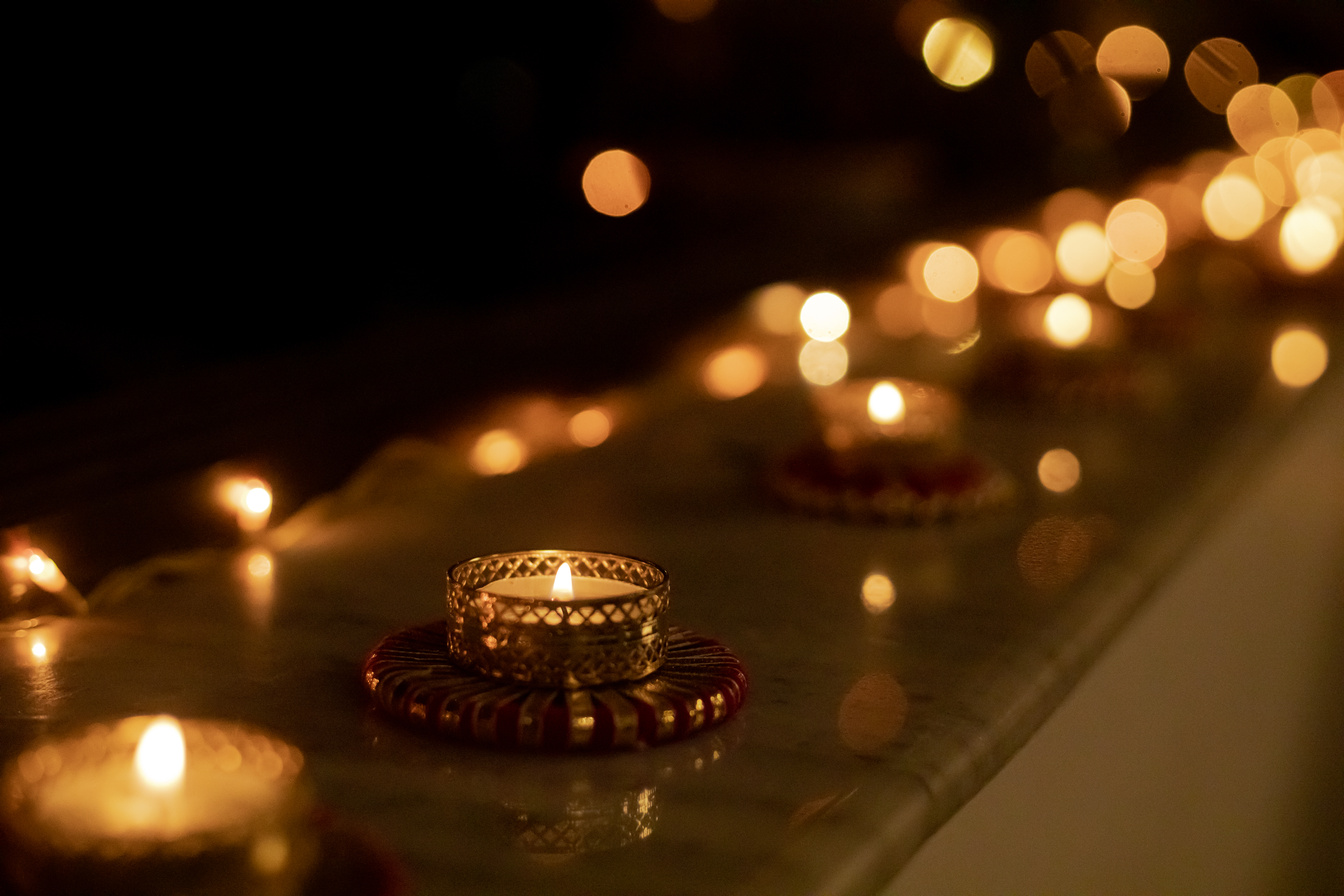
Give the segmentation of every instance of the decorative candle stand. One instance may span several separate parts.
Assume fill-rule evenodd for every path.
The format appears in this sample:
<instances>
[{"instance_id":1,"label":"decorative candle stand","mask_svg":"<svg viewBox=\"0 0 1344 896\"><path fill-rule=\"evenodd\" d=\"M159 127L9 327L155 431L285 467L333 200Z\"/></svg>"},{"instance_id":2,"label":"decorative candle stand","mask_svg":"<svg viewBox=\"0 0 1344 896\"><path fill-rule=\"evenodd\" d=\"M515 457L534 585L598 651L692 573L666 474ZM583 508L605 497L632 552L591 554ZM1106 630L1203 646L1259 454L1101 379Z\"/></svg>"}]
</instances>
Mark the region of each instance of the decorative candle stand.
<instances>
[{"instance_id":1,"label":"decorative candle stand","mask_svg":"<svg viewBox=\"0 0 1344 896\"><path fill-rule=\"evenodd\" d=\"M769 488L791 508L863 521L925 523L974 515L1009 504L1015 491L1010 479L989 461L959 443L960 404L947 390L907 379L853 379L811 392L821 435L785 457L770 474Z\"/></svg>"},{"instance_id":2,"label":"decorative candle stand","mask_svg":"<svg viewBox=\"0 0 1344 896\"><path fill-rule=\"evenodd\" d=\"M598 750L636 748L679 739L724 721L737 711L747 692L747 676L739 658L718 642L666 624L664 613L671 599L668 573L650 562L600 552L532 551L487 556L458 563L448 574L447 619L389 634L372 650L364 664L364 681L377 706L392 717L443 736L495 746L555 750Z\"/></svg>"},{"instance_id":3,"label":"decorative candle stand","mask_svg":"<svg viewBox=\"0 0 1344 896\"><path fill-rule=\"evenodd\" d=\"M0 848L8 881L18 893L199 894L252 893L279 896L301 893L318 854L318 835L311 822L311 800L300 751L261 732L233 723L142 716L93 726L72 737L43 743L21 754L8 768L0 785Z\"/></svg>"}]
</instances>

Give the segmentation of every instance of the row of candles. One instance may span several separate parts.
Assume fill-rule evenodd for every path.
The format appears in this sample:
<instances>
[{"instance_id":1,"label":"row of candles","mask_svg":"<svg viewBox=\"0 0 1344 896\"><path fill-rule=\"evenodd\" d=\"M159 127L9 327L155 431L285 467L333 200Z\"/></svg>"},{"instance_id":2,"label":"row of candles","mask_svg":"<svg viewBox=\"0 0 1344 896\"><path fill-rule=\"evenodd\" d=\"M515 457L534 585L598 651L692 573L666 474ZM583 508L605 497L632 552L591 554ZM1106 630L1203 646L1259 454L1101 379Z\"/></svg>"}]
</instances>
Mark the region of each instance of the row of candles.
<instances>
[{"instance_id":1,"label":"row of candles","mask_svg":"<svg viewBox=\"0 0 1344 896\"><path fill-rule=\"evenodd\" d=\"M955 242L926 242L902 252L901 278L876 291L870 319L879 333L898 340L924 333L949 341L951 353L967 352L980 340L976 298L987 290L1014 303L1018 335L1065 352L1118 339L1108 320L1115 312L1088 300L1084 291L1100 286L1120 312L1144 307L1156 294L1156 270L1168 252L1191 240L1252 241L1265 264L1301 277L1326 269L1344 241L1344 149L1338 122L1322 127L1329 114L1327 90L1313 109L1316 125L1284 134L1281 113L1263 127L1237 123L1233 132L1247 155L1205 154L1108 209L1095 197L1074 190L1058 195L1042 209L1041 230L1004 228L985 234L976 253ZM27 750L10 767L1 786L0 822L23 848L6 856L11 877L30 891L50 890L53 881L77 887L116 866L126 892L141 888L165 863L265 885L278 894L295 890L314 854L301 756L294 747L243 726L200 720L136 717ZM842 341L854 319L850 304L837 293L776 283L752 299L758 337L709 351L697 369L702 388L715 399L732 400L751 393L772 378L770 339L804 340L794 356L798 373L818 391L823 428L845 428L866 438L906 440L949 424L950 408L928 401L924 387L893 377L848 381L848 355ZM466 454L467 465L481 475L509 474L548 452L599 446L620 422L614 403L582 403L567 409L558 401L537 398L516 408L526 427L498 425L479 433ZM554 608L638 592L629 582L573 574L563 565L552 575L511 577L482 586L485 595L527 599ZM1281 382L1298 388L1319 378L1328 360L1324 339L1299 325L1281 331L1272 349L1272 369ZM40 547L18 544L3 558L12 604L32 588L69 598L70 584ZM222 483L218 494L245 534L265 531L273 505L269 486L258 478L242 476ZM1075 488L1082 471L1077 455L1057 446L1042 454L1036 471L1042 487L1057 493ZM859 588L865 610L882 615L896 602L896 586L885 573L874 571ZM884 703L898 729L905 699L884 678L847 701ZM248 553L247 576L268 582L273 568L269 552ZM1054 538L1038 524L1023 538L1024 577L1030 577L1031 538ZM26 629L27 652L39 662L48 658L49 645ZM1053 295L1042 291L1054 281L1072 287ZM1276 236L1265 226L1283 210ZM1062 575L1057 569L1040 581L1047 587ZM69 861L72 855L91 859L93 866Z\"/></svg>"}]
</instances>

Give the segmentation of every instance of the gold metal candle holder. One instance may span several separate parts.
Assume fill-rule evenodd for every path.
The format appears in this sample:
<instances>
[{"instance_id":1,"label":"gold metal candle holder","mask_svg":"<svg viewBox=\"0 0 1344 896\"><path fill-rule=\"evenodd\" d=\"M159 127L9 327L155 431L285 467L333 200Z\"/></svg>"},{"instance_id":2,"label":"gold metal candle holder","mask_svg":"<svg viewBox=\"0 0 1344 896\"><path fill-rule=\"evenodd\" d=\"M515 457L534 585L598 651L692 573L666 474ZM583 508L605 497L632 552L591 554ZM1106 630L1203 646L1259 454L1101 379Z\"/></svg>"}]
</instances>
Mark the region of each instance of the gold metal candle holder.
<instances>
[{"instance_id":1,"label":"gold metal candle holder","mask_svg":"<svg viewBox=\"0 0 1344 896\"><path fill-rule=\"evenodd\" d=\"M812 390L812 397L827 446L838 451L879 443L916 445L951 441L957 433L960 415L960 404L950 392L937 386L901 378L870 378L849 380Z\"/></svg>"},{"instance_id":2,"label":"gold metal candle holder","mask_svg":"<svg viewBox=\"0 0 1344 896\"><path fill-rule=\"evenodd\" d=\"M460 666L480 674L533 686L573 689L636 680L658 671L667 654L667 628L663 616L671 598L668 573L654 563L609 553L548 550L488 555L458 563L449 571L447 594L447 645L449 654ZM573 597L551 594L551 581L567 563L573 576Z\"/></svg>"}]
</instances>

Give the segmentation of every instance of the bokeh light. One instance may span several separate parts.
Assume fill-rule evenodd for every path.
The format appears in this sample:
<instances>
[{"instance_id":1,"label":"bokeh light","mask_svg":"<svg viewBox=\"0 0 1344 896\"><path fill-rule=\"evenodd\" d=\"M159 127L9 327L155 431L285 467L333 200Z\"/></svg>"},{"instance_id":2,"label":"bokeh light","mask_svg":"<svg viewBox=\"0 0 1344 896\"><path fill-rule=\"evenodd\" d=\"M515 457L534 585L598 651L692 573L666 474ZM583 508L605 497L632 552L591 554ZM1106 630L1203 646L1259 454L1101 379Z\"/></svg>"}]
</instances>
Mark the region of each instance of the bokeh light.
<instances>
[{"instance_id":1,"label":"bokeh light","mask_svg":"<svg viewBox=\"0 0 1344 896\"><path fill-rule=\"evenodd\" d=\"M874 385L870 392L867 403L868 416L875 423L881 425L892 424L904 418L906 410L905 400L898 387L887 381L880 381Z\"/></svg>"},{"instance_id":2,"label":"bokeh light","mask_svg":"<svg viewBox=\"0 0 1344 896\"><path fill-rule=\"evenodd\" d=\"M1044 36L1033 43L1026 56L1025 68L1029 85L1039 97L1046 97L1076 78L1079 73L1093 66L1096 52L1091 43L1082 36L1070 31L1058 30Z\"/></svg>"},{"instance_id":3,"label":"bokeh light","mask_svg":"<svg viewBox=\"0 0 1344 896\"><path fill-rule=\"evenodd\" d=\"M1106 234L1102 227L1090 221L1078 221L1065 228L1057 243L1055 258L1060 273L1067 281L1080 286L1088 286L1101 282L1110 265L1110 251Z\"/></svg>"},{"instance_id":4,"label":"bokeh light","mask_svg":"<svg viewBox=\"0 0 1344 896\"><path fill-rule=\"evenodd\" d=\"M835 341L826 341L810 340L799 351L799 368L804 379L813 384L821 386L830 385L844 378L848 368L848 354L843 345Z\"/></svg>"},{"instance_id":5,"label":"bokeh light","mask_svg":"<svg viewBox=\"0 0 1344 896\"><path fill-rule=\"evenodd\" d=\"M607 411L599 407L592 407L580 411L571 417L567 425L567 431L570 438L575 444L584 447L594 447L606 441L612 430L612 419Z\"/></svg>"},{"instance_id":6,"label":"bokeh light","mask_svg":"<svg viewBox=\"0 0 1344 896\"><path fill-rule=\"evenodd\" d=\"M902 283L886 287L877 296L874 306L874 315L879 329L886 335L897 338L908 338L918 334L923 330L922 304L923 298L910 284Z\"/></svg>"},{"instance_id":7,"label":"bokeh light","mask_svg":"<svg viewBox=\"0 0 1344 896\"><path fill-rule=\"evenodd\" d=\"M1227 38L1213 38L1198 45L1187 58L1184 69L1187 85L1194 96L1206 109L1217 114L1224 114L1235 94L1245 86L1257 83L1259 79L1258 66L1250 52L1240 42Z\"/></svg>"},{"instance_id":8,"label":"bokeh light","mask_svg":"<svg viewBox=\"0 0 1344 896\"><path fill-rule=\"evenodd\" d=\"M766 357L759 348L749 345L736 345L717 351L706 359L702 372L702 380L707 391L711 396L723 400L733 399L749 394L761 386L765 379L768 369Z\"/></svg>"},{"instance_id":9,"label":"bokeh light","mask_svg":"<svg viewBox=\"0 0 1344 896\"><path fill-rule=\"evenodd\" d=\"M1202 207L1204 220L1212 233L1223 239L1233 241L1245 239L1258 230L1265 217L1265 203L1264 196L1256 182L1240 174L1222 174L1212 180L1204 192Z\"/></svg>"},{"instance_id":10,"label":"bokeh light","mask_svg":"<svg viewBox=\"0 0 1344 896\"><path fill-rule=\"evenodd\" d=\"M654 4L660 13L670 20L682 23L688 23L700 20L709 14L716 5L716 0L654 0Z\"/></svg>"},{"instance_id":11,"label":"bokeh light","mask_svg":"<svg viewBox=\"0 0 1344 896\"><path fill-rule=\"evenodd\" d=\"M961 245L944 245L930 253L922 270L923 281L929 293L936 298L949 302L957 302L966 298L974 292L978 284L979 271L974 256Z\"/></svg>"},{"instance_id":12,"label":"bokeh light","mask_svg":"<svg viewBox=\"0 0 1344 896\"><path fill-rule=\"evenodd\" d=\"M1040 236L1031 231L995 231L982 247L981 260L987 280L1000 289L1024 295L1038 292L1048 284L1054 272L1054 260L1048 243Z\"/></svg>"},{"instance_id":13,"label":"bokeh light","mask_svg":"<svg viewBox=\"0 0 1344 896\"><path fill-rule=\"evenodd\" d=\"M1281 225L1279 243L1283 260L1292 271L1301 274L1311 274L1322 270L1335 259L1344 231L1340 206L1326 197L1314 196L1303 200L1292 207L1285 215Z\"/></svg>"},{"instance_id":14,"label":"bokeh light","mask_svg":"<svg viewBox=\"0 0 1344 896\"><path fill-rule=\"evenodd\" d=\"M588 164L582 176L582 187L586 200L593 209L607 216L620 217L631 213L644 204L648 197L651 182L648 169L638 157L622 149L611 149L598 154Z\"/></svg>"},{"instance_id":15,"label":"bokeh light","mask_svg":"<svg viewBox=\"0 0 1344 896\"><path fill-rule=\"evenodd\" d=\"M1233 137L1246 153L1255 154L1264 143L1276 137L1285 137L1295 133L1298 127L1298 113L1292 101L1286 93L1277 87L1266 84L1253 84L1239 90L1228 103L1226 114L1229 129Z\"/></svg>"},{"instance_id":16,"label":"bokeh light","mask_svg":"<svg viewBox=\"0 0 1344 896\"><path fill-rule=\"evenodd\" d=\"M1271 354L1271 365L1276 378L1285 385L1298 388L1309 385L1317 380L1324 372L1328 364L1328 349L1325 342L1317 333L1307 328L1295 327L1286 330L1279 334L1273 344Z\"/></svg>"},{"instance_id":17,"label":"bokeh light","mask_svg":"<svg viewBox=\"0 0 1344 896\"><path fill-rule=\"evenodd\" d=\"M763 329L775 335L789 335L795 333L799 325L799 314L808 294L795 284L785 282L772 284L761 288L755 292L752 304L756 320Z\"/></svg>"},{"instance_id":18,"label":"bokeh light","mask_svg":"<svg viewBox=\"0 0 1344 896\"><path fill-rule=\"evenodd\" d=\"M978 317L977 303L973 295L959 302L948 302L927 296L923 299L921 311L925 329L931 334L946 339L959 339L968 335L975 329Z\"/></svg>"},{"instance_id":19,"label":"bokeh light","mask_svg":"<svg viewBox=\"0 0 1344 896\"><path fill-rule=\"evenodd\" d=\"M1023 580L1033 589L1043 592L1054 592L1078 579L1092 561L1096 538L1094 531L1085 521L1065 516L1048 516L1033 523L1025 532L1019 542L1017 552L1017 565Z\"/></svg>"},{"instance_id":20,"label":"bokeh light","mask_svg":"<svg viewBox=\"0 0 1344 896\"><path fill-rule=\"evenodd\" d=\"M1304 197L1321 196L1333 199L1337 202L1344 203L1344 151L1335 150L1315 154L1301 161L1293 172L1294 182L1299 194Z\"/></svg>"},{"instance_id":21,"label":"bokeh light","mask_svg":"<svg viewBox=\"0 0 1344 896\"><path fill-rule=\"evenodd\" d=\"M1103 40L1096 53L1096 65L1099 72L1119 83L1134 101L1143 99L1155 92L1166 80L1170 66L1170 56L1165 42L1154 32L1146 27L1132 25L1119 28L1109 33Z\"/></svg>"},{"instance_id":22,"label":"bokeh light","mask_svg":"<svg viewBox=\"0 0 1344 896\"><path fill-rule=\"evenodd\" d=\"M1112 251L1121 258L1129 261L1153 264L1165 251L1167 230L1165 218L1160 210L1151 202L1141 199L1128 199L1116 204L1107 219L1106 230L1107 241Z\"/></svg>"},{"instance_id":23,"label":"bokeh light","mask_svg":"<svg viewBox=\"0 0 1344 896\"><path fill-rule=\"evenodd\" d=\"M1312 89L1312 102L1313 116L1317 125L1322 128L1337 131L1344 127L1344 69L1331 72L1317 80Z\"/></svg>"},{"instance_id":24,"label":"bokeh light","mask_svg":"<svg viewBox=\"0 0 1344 896\"><path fill-rule=\"evenodd\" d=\"M821 341L834 341L845 333L849 327L850 315L847 303L839 296L831 292L819 292L810 296L804 303L799 313L799 320L805 332L811 339Z\"/></svg>"},{"instance_id":25,"label":"bokeh light","mask_svg":"<svg viewBox=\"0 0 1344 896\"><path fill-rule=\"evenodd\" d=\"M1110 208L1097 196L1084 188L1066 188L1051 195L1043 205L1041 212L1041 231L1049 243L1057 242L1059 238L1068 227L1076 222L1087 221L1099 224L1105 220Z\"/></svg>"},{"instance_id":26,"label":"bokeh light","mask_svg":"<svg viewBox=\"0 0 1344 896\"><path fill-rule=\"evenodd\" d=\"M864 580L861 587L861 599L864 607L870 614L877 615L883 613L894 605L896 594L895 587L891 579L885 574L874 572L867 576Z\"/></svg>"},{"instance_id":27,"label":"bokeh light","mask_svg":"<svg viewBox=\"0 0 1344 896\"><path fill-rule=\"evenodd\" d=\"M469 455L469 466L480 475L500 475L514 472L522 467L526 460L526 451L524 446L515 434L506 429L495 429L483 433L476 441Z\"/></svg>"},{"instance_id":28,"label":"bokeh light","mask_svg":"<svg viewBox=\"0 0 1344 896\"><path fill-rule=\"evenodd\" d=\"M1079 145L1095 145L1109 143L1125 133L1130 124L1132 108L1130 97L1118 82L1101 74L1094 69L1088 69L1052 93L1048 99L1050 120L1058 134L1068 142Z\"/></svg>"},{"instance_id":29,"label":"bokeh light","mask_svg":"<svg viewBox=\"0 0 1344 896\"><path fill-rule=\"evenodd\" d=\"M841 739L850 750L860 755L874 755L895 743L905 723L909 706L908 696L897 680L886 672L875 672L864 675L847 692L840 705L838 716L838 728Z\"/></svg>"},{"instance_id":30,"label":"bokeh light","mask_svg":"<svg viewBox=\"0 0 1344 896\"><path fill-rule=\"evenodd\" d=\"M1052 300L1046 310L1044 318L1044 328L1049 339L1056 345L1066 348L1073 348L1084 342L1092 331L1092 313L1090 304L1080 296L1074 293L1065 293Z\"/></svg>"},{"instance_id":31,"label":"bokeh light","mask_svg":"<svg viewBox=\"0 0 1344 896\"><path fill-rule=\"evenodd\" d=\"M1105 278L1104 285L1107 295L1116 306L1131 310L1143 307L1152 299L1156 291L1156 278L1154 272L1144 263L1121 261L1112 266Z\"/></svg>"},{"instance_id":32,"label":"bokeh light","mask_svg":"<svg viewBox=\"0 0 1344 896\"><path fill-rule=\"evenodd\" d=\"M960 89L969 88L984 79L992 71L994 59L993 43L987 34L975 24L960 18L945 18L937 21L929 28L922 46L923 59L929 71L945 85Z\"/></svg>"},{"instance_id":33,"label":"bokeh light","mask_svg":"<svg viewBox=\"0 0 1344 896\"><path fill-rule=\"evenodd\" d=\"M1080 464L1077 457L1066 448L1055 448L1044 453L1038 462L1037 471L1039 480L1046 489L1056 493L1064 493L1075 487L1080 479Z\"/></svg>"}]
</instances>

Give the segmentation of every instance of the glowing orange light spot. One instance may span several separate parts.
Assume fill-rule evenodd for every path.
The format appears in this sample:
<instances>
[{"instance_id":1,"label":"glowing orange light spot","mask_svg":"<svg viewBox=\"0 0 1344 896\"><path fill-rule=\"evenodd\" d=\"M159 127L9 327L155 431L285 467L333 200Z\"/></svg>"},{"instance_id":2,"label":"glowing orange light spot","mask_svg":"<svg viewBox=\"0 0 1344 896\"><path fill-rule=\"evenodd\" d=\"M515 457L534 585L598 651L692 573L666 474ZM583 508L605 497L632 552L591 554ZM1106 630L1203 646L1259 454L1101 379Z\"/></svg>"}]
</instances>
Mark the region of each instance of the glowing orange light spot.
<instances>
[{"instance_id":1,"label":"glowing orange light spot","mask_svg":"<svg viewBox=\"0 0 1344 896\"><path fill-rule=\"evenodd\" d=\"M961 301L974 292L978 284L978 268L974 256L963 247L956 245L945 245L931 252L923 267L922 275L926 287L932 296L950 302Z\"/></svg>"},{"instance_id":2,"label":"glowing orange light spot","mask_svg":"<svg viewBox=\"0 0 1344 896\"><path fill-rule=\"evenodd\" d=\"M266 550L257 550L250 555L246 563L248 574L254 578L266 578L272 574L273 564L271 555Z\"/></svg>"},{"instance_id":3,"label":"glowing orange light spot","mask_svg":"<svg viewBox=\"0 0 1344 896\"><path fill-rule=\"evenodd\" d=\"M801 348L799 355L799 365L802 376L810 383L821 386L830 385L843 379L847 371L848 363L848 353L840 342L811 340Z\"/></svg>"},{"instance_id":4,"label":"glowing orange light spot","mask_svg":"<svg viewBox=\"0 0 1344 896\"><path fill-rule=\"evenodd\" d=\"M1165 42L1156 33L1145 27L1134 25L1119 28L1111 32L1103 39L1096 56L1096 67L1101 74L1117 81L1135 101L1150 95L1165 82L1169 72L1170 58Z\"/></svg>"},{"instance_id":5,"label":"glowing orange light spot","mask_svg":"<svg viewBox=\"0 0 1344 896\"><path fill-rule=\"evenodd\" d=\"M1282 256L1289 268L1298 274L1310 274L1322 270L1334 260L1341 243L1341 236L1344 232L1344 218L1339 205L1324 197L1314 196L1295 204L1285 216L1281 225L1279 243Z\"/></svg>"},{"instance_id":6,"label":"glowing orange light spot","mask_svg":"<svg viewBox=\"0 0 1344 896\"><path fill-rule=\"evenodd\" d=\"M900 391L892 382L882 381L874 385L870 392L867 404L867 411L870 419L875 423L882 425L894 423L904 418L907 406Z\"/></svg>"},{"instance_id":7,"label":"glowing orange light spot","mask_svg":"<svg viewBox=\"0 0 1344 896\"><path fill-rule=\"evenodd\" d=\"M1224 114L1235 94L1246 85L1258 83L1259 77L1258 67L1252 55L1240 42L1226 38L1213 38L1202 43L1193 50L1185 63L1184 72L1187 84L1195 98L1208 110L1217 114Z\"/></svg>"},{"instance_id":8,"label":"glowing orange light spot","mask_svg":"<svg viewBox=\"0 0 1344 896\"><path fill-rule=\"evenodd\" d=\"M1093 65L1097 53L1088 40L1073 32L1060 30L1051 33L1035 41L1028 52L1025 65L1029 85L1039 97L1047 97L1076 78L1079 74Z\"/></svg>"},{"instance_id":9,"label":"glowing orange light spot","mask_svg":"<svg viewBox=\"0 0 1344 896\"><path fill-rule=\"evenodd\" d=\"M181 727L177 720L169 716L163 716L153 721L140 737L134 756L134 765L140 781L146 786L155 790L168 790L178 787L181 783L185 769L186 757L185 744Z\"/></svg>"},{"instance_id":10,"label":"glowing orange light spot","mask_svg":"<svg viewBox=\"0 0 1344 896\"><path fill-rule=\"evenodd\" d=\"M1213 179L1205 190L1202 205L1204 219L1211 232L1222 239L1234 241L1244 239L1252 234L1260 227L1265 215L1265 201L1259 186L1249 178L1238 174L1225 174Z\"/></svg>"},{"instance_id":11,"label":"glowing orange light spot","mask_svg":"<svg viewBox=\"0 0 1344 896\"><path fill-rule=\"evenodd\" d=\"M836 340L846 332L849 326L850 314L847 303L839 296L831 292L818 292L809 297L804 303L799 315L800 322L805 332L811 339L824 342Z\"/></svg>"},{"instance_id":12,"label":"glowing orange light spot","mask_svg":"<svg viewBox=\"0 0 1344 896\"><path fill-rule=\"evenodd\" d=\"M255 477L227 479L221 484L219 494L227 508L235 513L239 528L245 532L256 532L265 528L271 514L273 503L271 490L265 481Z\"/></svg>"},{"instance_id":13,"label":"glowing orange light spot","mask_svg":"<svg viewBox=\"0 0 1344 896\"><path fill-rule=\"evenodd\" d=\"M682 23L690 23L703 18L711 12L716 4L716 0L654 0L655 7L668 19Z\"/></svg>"},{"instance_id":14,"label":"glowing orange light spot","mask_svg":"<svg viewBox=\"0 0 1344 896\"><path fill-rule=\"evenodd\" d=\"M795 332L799 324L799 315L807 295L801 288L791 283L776 283L762 288L756 292L753 304L756 319L762 328L775 335L789 335Z\"/></svg>"},{"instance_id":15,"label":"glowing orange light spot","mask_svg":"<svg viewBox=\"0 0 1344 896\"><path fill-rule=\"evenodd\" d=\"M1053 492L1062 493L1070 490L1078 484L1080 477L1080 463L1073 453L1063 448L1056 448L1045 452L1038 463L1037 471L1039 480L1044 487Z\"/></svg>"},{"instance_id":16,"label":"glowing orange light spot","mask_svg":"<svg viewBox=\"0 0 1344 896\"><path fill-rule=\"evenodd\" d=\"M31 640L30 649L30 653L34 659L41 660L45 660L48 655L48 650L45 644L39 639L35 637Z\"/></svg>"},{"instance_id":17,"label":"glowing orange light spot","mask_svg":"<svg viewBox=\"0 0 1344 896\"><path fill-rule=\"evenodd\" d=\"M922 305L922 298L914 288L907 284L896 284L883 289L877 296L874 306L874 313L878 327L884 334L897 338L907 338L915 335L923 330Z\"/></svg>"},{"instance_id":18,"label":"glowing orange light spot","mask_svg":"<svg viewBox=\"0 0 1344 896\"><path fill-rule=\"evenodd\" d=\"M1105 289L1109 298L1119 307L1132 310L1144 306L1154 297L1156 288L1156 278L1154 272L1143 263L1120 261L1108 271L1105 280Z\"/></svg>"},{"instance_id":19,"label":"glowing orange light spot","mask_svg":"<svg viewBox=\"0 0 1344 896\"><path fill-rule=\"evenodd\" d=\"M1055 91L1048 97L1050 121L1057 132L1070 143L1088 145L1111 142L1126 132L1130 123L1132 111L1132 102L1128 94L1118 82L1101 74L1094 69L1088 69Z\"/></svg>"},{"instance_id":20,"label":"glowing orange light spot","mask_svg":"<svg viewBox=\"0 0 1344 896\"><path fill-rule=\"evenodd\" d=\"M1229 129L1239 145L1248 153L1253 154L1266 142L1275 137L1287 136L1296 132L1298 125L1297 111L1288 95L1278 88L1268 84L1253 84L1239 90L1228 103L1226 113Z\"/></svg>"},{"instance_id":21,"label":"glowing orange light spot","mask_svg":"<svg viewBox=\"0 0 1344 896\"><path fill-rule=\"evenodd\" d=\"M1277 379L1285 385L1297 388L1309 385L1317 380L1326 370L1328 363L1328 349L1323 339L1317 333L1305 328L1293 328L1284 331L1276 338L1271 351L1271 365Z\"/></svg>"},{"instance_id":22,"label":"glowing orange light spot","mask_svg":"<svg viewBox=\"0 0 1344 896\"><path fill-rule=\"evenodd\" d=\"M754 391L761 386L765 379L768 367L766 357L760 349L749 345L738 345L720 350L709 357L703 367L702 377L705 388L713 397L723 400L738 398Z\"/></svg>"},{"instance_id":23,"label":"glowing orange light spot","mask_svg":"<svg viewBox=\"0 0 1344 896\"><path fill-rule=\"evenodd\" d=\"M895 743L904 726L908 710L908 697L898 681L888 673L866 674L856 682L846 694L839 708L838 726L841 739L849 749L860 755L872 755Z\"/></svg>"},{"instance_id":24,"label":"glowing orange light spot","mask_svg":"<svg viewBox=\"0 0 1344 896\"><path fill-rule=\"evenodd\" d=\"M1329 151L1314 155L1302 161L1294 170L1294 181L1300 195L1304 197L1321 196L1331 199L1338 203L1344 204L1344 151Z\"/></svg>"},{"instance_id":25,"label":"glowing orange light spot","mask_svg":"<svg viewBox=\"0 0 1344 896\"><path fill-rule=\"evenodd\" d=\"M594 407L580 411L570 418L567 428L570 439L576 444L583 447L594 447L602 443L609 437L612 430L612 421L610 416L603 408Z\"/></svg>"},{"instance_id":26,"label":"glowing orange light spot","mask_svg":"<svg viewBox=\"0 0 1344 896\"><path fill-rule=\"evenodd\" d=\"M29 551L26 565L30 580L44 590L53 593L63 590L67 584L66 578L54 562L53 562L42 550L33 549Z\"/></svg>"},{"instance_id":27,"label":"glowing orange light spot","mask_svg":"<svg viewBox=\"0 0 1344 896\"><path fill-rule=\"evenodd\" d=\"M1338 131L1344 128L1344 69L1332 72L1320 78L1313 86L1311 96L1314 120L1320 128Z\"/></svg>"},{"instance_id":28,"label":"glowing orange light spot","mask_svg":"<svg viewBox=\"0 0 1344 896\"><path fill-rule=\"evenodd\" d=\"M1061 275L1070 282L1082 286L1092 285L1101 281L1110 265L1110 252L1106 232L1098 225L1089 221L1078 221L1066 227L1060 236L1056 249L1056 262Z\"/></svg>"},{"instance_id":29,"label":"glowing orange light spot","mask_svg":"<svg viewBox=\"0 0 1344 896\"><path fill-rule=\"evenodd\" d=\"M960 339L967 336L975 329L978 317L977 303L973 295L959 302L947 302L931 297L925 298L922 305L922 313L925 329L933 335L947 339Z\"/></svg>"},{"instance_id":30,"label":"glowing orange light spot","mask_svg":"<svg viewBox=\"0 0 1344 896\"><path fill-rule=\"evenodd\" d=\"M1107 242L1116 255L1128 261L1150 263L1165 251L1167 233L1165 217L1154 204L1142 199L1128 199L1117 204L1108 217L1106 228Z\"/></svg>"},{"instance_id":31,"label":"glowing orange light spot","mask_svg":"<svg viewBox=\"0 0 1344 896\"><path fill-rule=\"evenodd\" d=\"M1023 231L1008 232L997 245L992 257L984 260L987 273L992 271L992 280L1005 290L1024 295L1037 292L1047 285L1054 272L1054 262L1048 243L1037 234Z\"/></svg>"},{"instance_id":32,"label":"glowing orange light spot","mask_svg":"<svg viewBox=\"0 0 1344 896\"><path fill-rule=\"evenodd\" d=\"M956 18L945 18L937 21L929 29L923 42L922 55L928 70L945 85L960 89L968 88L982 80L992 71L994 59L993 43L987 34L977 26L965 20Z\"/></svg>"},{"instance_id":33,"label":"glowing orange light spot","mask_svg":"<svg viewBox=\"0 0 1344 896\"><path fill-rule=\"evenodd\" d=\"M587 201L593 209L605 215L616 217L624 216L634 211L644 204L648 197L651 182L647 167L638 157L624 150L612 149L600 153L589 162L582 176L582 188Z\"/></svg>"},{"instance_id":34,"label":"glowing orange light spot","mask_svg":"<svg viewBox=\"0 0 1344 896\"><path fill-rule=\"evenodd\" d=\"M1041 215L1041 230L1049 242L1057 242L1059 238L1068 227L1076 222L1089 221L1098 224L1106 219L1109 210L1106 204L1094 194L1081 188L1069 188L1057 192L1047 199L1042 208Z\"/></svg>"},{"instance_id":35,"label":"glowing orange light spot","mask_svg":"<svg viewBox=\"0 0 1344 896\"><path fill-rule=\"evenodd\" d=\"M1091 306L1079 295L1072 293L1065 293L1055 298L1047 308L1044 320L1045 331L1050 340L1060 347L1073 348L1085 341L1091 333L1092 325L1092 315Z\"/></svg>"},{"instance_id":36,"label":"glowing orange light spot","mask_svg":"<svg viewBox=\"0 0 1344 896\"><path fill-rule=\"evenodd\" d=\"M522 467L526 460L526 452L520 440L511 431L504 429L495 429L483 433L476 441L470 454L469 463L472 469L480 475L499 475L511 473Z\"/></svg>"},{"instance_id":37,"label":"glowing orange light spot","mask_svg":"<svg viewBox=\"0 0 1344 896\"><path fill-rule=\"evenodd\" d=\"M894 584L887 575L880 573L872 573L866 577L861 587L861 597L863 605L868 612L874 615L882 613L889 609L894 605L896 594Z\"/></svg>"}]
</instances>

